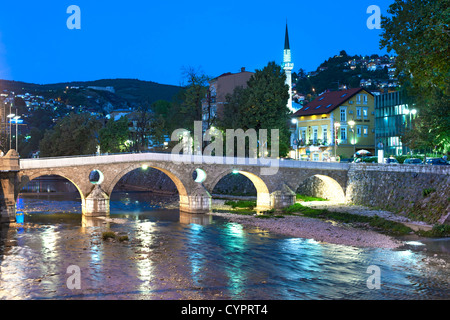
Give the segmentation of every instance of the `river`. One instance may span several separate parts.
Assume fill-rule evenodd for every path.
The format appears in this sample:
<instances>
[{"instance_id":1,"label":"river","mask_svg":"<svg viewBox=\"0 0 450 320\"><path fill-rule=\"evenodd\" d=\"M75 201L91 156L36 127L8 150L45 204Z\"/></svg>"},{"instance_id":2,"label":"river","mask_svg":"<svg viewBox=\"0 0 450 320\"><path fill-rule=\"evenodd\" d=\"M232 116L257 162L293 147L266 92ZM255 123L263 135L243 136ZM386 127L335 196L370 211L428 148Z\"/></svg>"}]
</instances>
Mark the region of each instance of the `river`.
<instances>
[{"instance_id":1,"label":"river","mask_svg":"<svg viewBox=\"0 0 450 320\"><path fill-rule=\"evenodd\" d=\"M82 220L79 194L61 185L54 189L41 181L38 188L30 186L19 198L18 209L25 211L25 225L0 228L0 299L36 300L41 299L102 299L106 300L133 299L188 299L303 300L336 299L364 300L433 299L450 299L450 241L446 239L423 239L394 250L371 248L361 248L323 243L308 239L286 237L255 228L246 227L212 215L192 215L181 213L176 209L164 209L164 204L172 202L173 198L144 192L114 192L111 198L111 220ZM102 233L107 229L128 237L128 241L102 240ZM79 287L74 288L71 279L73 266L80 272ZM67 193L55 193L56 189Z\"/></svg>"}]
</instances>

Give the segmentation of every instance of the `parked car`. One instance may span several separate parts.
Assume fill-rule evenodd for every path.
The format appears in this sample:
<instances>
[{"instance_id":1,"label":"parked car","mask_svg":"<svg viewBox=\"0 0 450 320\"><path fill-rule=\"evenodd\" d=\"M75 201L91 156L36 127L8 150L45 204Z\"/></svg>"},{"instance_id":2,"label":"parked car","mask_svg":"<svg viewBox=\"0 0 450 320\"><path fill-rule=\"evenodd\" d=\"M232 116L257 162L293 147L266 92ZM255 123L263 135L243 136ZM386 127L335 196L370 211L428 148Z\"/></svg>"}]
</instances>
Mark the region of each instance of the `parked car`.
<instances>
[{"instance_id":1,"label":"parked car","mask_svg":"<svg viewBox=\"0 0 450 320\"><path fill-rule=\"evenodd\" d=\"M426 164L429 165L449 165L449 163L443 159L441 158L427 158L426 160Z\"/></svg>"},{"instance_id":2,"label":"parked car","mask_svg":"<svg viewBox=\"0 0 450 320\"><path fill-rule=\"evenodd\" d=\"M377 163L378 161L378 157L374 156L367 156L369 157L365 156L367 157L356 158L354 162L357 163L365 162L366 163Z\"/></svg>"},{"instance_id":3,"label":"parked car","mask_svg":"<svg viewBox=\"0 0 450 320\"><path fill-rule=\"evenodd\" d=\"M386 158L384 159L386 164L399 164L398 160L394 158Z\"/></svg>"},{"instance_id":4,"label":"parked car","mask_svg":"<svg viewBox=\"0 0 450 320\"><path fill-rule=\"evenodd\" d=\"M420 159L416 158L409 158L405 159L403 163L406 164L421 164L424 162Z\"/></svg>"}]
</instances>

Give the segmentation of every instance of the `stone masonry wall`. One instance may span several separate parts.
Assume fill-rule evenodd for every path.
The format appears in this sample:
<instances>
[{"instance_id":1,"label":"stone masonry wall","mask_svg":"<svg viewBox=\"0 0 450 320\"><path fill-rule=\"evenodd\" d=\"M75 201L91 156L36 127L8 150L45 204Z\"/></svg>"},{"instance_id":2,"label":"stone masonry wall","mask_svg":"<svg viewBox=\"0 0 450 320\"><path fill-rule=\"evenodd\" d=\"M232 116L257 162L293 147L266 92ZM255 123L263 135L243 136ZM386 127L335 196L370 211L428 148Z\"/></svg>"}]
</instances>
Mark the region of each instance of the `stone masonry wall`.
<instances>
[{"instance_id":1,"label":"stone masonry wall","mask_svg":"<svg viewBox=\"0 0 450 320\"><path fill-rule=\"evenodd\" d=\"M450 222L448 218L450 210L450 169L443 166L392 165L365 164L353 165L349 170L346 196L347 194L347 200L355 204L371 206L395 212L434 224L437 223Z\"/></svg>"}]
</instances>

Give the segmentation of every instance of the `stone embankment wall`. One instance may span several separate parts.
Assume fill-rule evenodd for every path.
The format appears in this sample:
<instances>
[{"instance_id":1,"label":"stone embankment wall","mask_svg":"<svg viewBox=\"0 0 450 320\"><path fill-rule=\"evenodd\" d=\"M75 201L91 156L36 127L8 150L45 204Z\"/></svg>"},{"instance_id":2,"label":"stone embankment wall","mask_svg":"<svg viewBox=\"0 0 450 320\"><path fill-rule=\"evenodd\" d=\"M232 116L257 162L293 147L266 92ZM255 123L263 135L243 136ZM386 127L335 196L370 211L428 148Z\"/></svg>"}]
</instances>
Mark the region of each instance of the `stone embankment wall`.
<instances>
[{"instance_id":1,"label":"stone embankment wall","mask_svg":"<svg viewBox=\"0 0 450 320\"><path fill-rule=\"evenodd\" d=\"M392 165L374 164L353 164L348 173L348 180L346 193L348 201L355 204L376 207L394 212L433 224L438 223L450 223L450 168L445 166Z\"/></svg>"}]
</instances>

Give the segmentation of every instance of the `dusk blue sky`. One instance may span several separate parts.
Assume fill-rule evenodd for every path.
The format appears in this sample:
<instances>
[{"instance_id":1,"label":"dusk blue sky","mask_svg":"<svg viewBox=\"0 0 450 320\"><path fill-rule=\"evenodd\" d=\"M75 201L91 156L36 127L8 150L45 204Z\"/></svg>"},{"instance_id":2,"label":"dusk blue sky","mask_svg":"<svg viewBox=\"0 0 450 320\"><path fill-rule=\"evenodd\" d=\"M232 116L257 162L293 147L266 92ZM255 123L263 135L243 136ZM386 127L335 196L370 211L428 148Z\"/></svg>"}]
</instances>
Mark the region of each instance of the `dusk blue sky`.
<instances>
[{"instance_id":1,"label":"dusk blue sky","mask_svg":"<svg viewBox=\"0 0 450 320\"><path fill-rule=\"evenodd\" d=\"M238 72L242 66L251 71L262 68L270 61L282 62L286 18L288 20L290 40L295 72L301 67L307 71L315 70L320 63L344 49L349 55L360 54L387 53L379 48L381 30L367 29L366 22L370 15L365 12L370 5L378 5L384 15L393 0L358 0L346 1L326 0L306 1L302 0L254 1L241 0L219 1L136 1L99 0L17 1L4 0L0 12L0 79L31 82L40 84L73 81L82 81L112 78L130 78L176 85L182 84L182 67L193 67L212 77L227 72ZM69 16L66 11L70 5L78 5L81 10L81 30L69 30L65 24Z\"/></svg>"}]
</instances>

